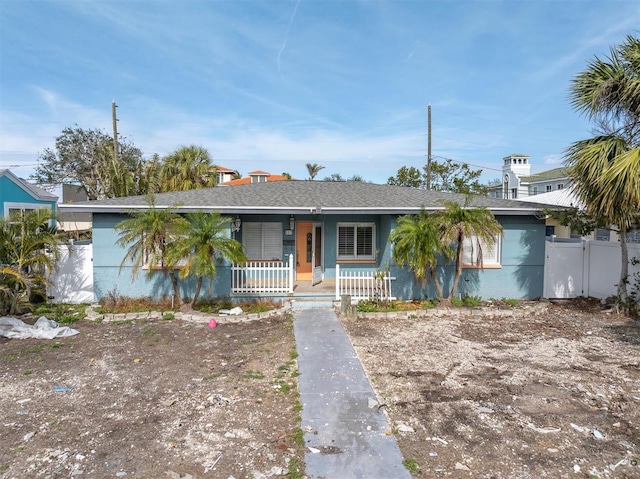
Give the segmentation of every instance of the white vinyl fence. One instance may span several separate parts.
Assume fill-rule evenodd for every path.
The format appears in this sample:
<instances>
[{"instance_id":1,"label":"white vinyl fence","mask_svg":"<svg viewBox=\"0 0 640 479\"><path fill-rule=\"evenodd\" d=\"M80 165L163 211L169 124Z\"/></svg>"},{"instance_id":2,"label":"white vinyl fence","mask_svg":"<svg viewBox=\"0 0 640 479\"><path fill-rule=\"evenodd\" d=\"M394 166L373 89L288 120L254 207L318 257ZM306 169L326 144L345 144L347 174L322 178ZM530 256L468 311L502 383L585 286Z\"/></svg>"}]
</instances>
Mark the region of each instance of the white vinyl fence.
<instances>
[{"instance_id":1,"label":"white vinyl fence","mask_svg":"<svg viewBox=\"0 0 640 479\"><path fill-rule=\"evenodd\" d=\"M232 281L232 288L231 292L234 294L243 293L292 293L294 286L294 268L293 255L289 255L288 259L288 263L269 261L252 261L242 265L233 265L231 269Z\"/></svg>"},{"instance_id":2,"label":"white vinyl fence","mask_svg":"<svg viewBox=\"0 0 640 479\"><path fill-rule=\"evenodd\" d=\"M76 244L71 246L61 246L61 256L56 270L51 273L49 277L49 285L47 291L47 295L50 301L57 303L90 303L94 301L93 268L93 249L92 244L84 245L80 245Z\"/></svg>"},{"instance_id":3,"label":"white vinyl fence","mask_svg":"<svg viewBox=\"0 0 640 479\"><path fill-rule=\"evenodd\" d=\"M551 299L566 299L582 296L602 299L617 294L617 285L619 281L621 264L621 252L619 243L593 240L584 240L580 242L546 242L544 288L544 297ZM636 272L640 271L640 265L632 265L630 261L634 258L640 258L640 245L635 243L628 243L629 261L629 273L630 277Z\"/></svg>"},{"instance_id":4,"label":"white vinyl fence","mask_svg":"<svg viewBox=\"0 0 640 479\"><path fill-rule=\"evenodd\" d=\"M336 264L336 292L335 299L340 300L342 295L350 295L352 301L372 299L376 299L384 301L397 299L392 295L391 288L391 282L396 277L391 277L387 271L382 274L376 271L353 271L341 269L339 264Z\"/></svg>"}]
</instances>

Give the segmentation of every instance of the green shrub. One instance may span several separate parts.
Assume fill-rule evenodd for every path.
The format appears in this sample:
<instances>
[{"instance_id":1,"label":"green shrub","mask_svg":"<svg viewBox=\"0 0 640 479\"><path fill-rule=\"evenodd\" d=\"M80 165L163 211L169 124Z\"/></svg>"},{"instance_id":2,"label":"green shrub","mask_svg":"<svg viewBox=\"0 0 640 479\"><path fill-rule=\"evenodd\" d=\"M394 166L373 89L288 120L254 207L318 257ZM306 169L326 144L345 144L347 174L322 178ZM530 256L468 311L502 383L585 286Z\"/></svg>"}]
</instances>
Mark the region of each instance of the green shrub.
<instances>
[{"instance_id":1,"label":"green shrub","mask_svg":"<svg viewBox=\"0 0 640 479\"><path fill-rule=\"evenodd\" d=\"M380 310L379 305L378 303L372 300L360 300L357 305L357 310L360 312L377 312Z\"/></svg>"},{"instance_id":2,"label":"green shrub","mask_svg":"<svg viewBox=\"0 0 640 479\"><path fill-rule=\"evenodd\" d=\"M482 301L481 297L477 296L465 296L462 298L462 302L463 306L468 307L477 307L481 305L482 305Z\"/></svg>"},{"instance_id":3,"label":"green shrub","mask_svg":"<svg viewBox=\"0 0 640 479\"><path fill-rule=\"evenodd\" d=\"M514 307L518 305L520 301L518 299L510 298L506 298L502 300L507 306Z\"/></svg>"},{"instance_id":4,"label":"green shrub","mask_svg":"<svg viewBox=\"0 0 640 479\"><path fill-rule=\"evenodd\" d=\"M44 316L61 324L71 324L77 322L85 317L86 304L47 303L37 305L33 313L37 316Z\"/></svg>"},{"instance_id":5,"label":"green shrub","mask_svg":"<svg viewBox=\"0 0 640 479\"><path fill-rule=\"evenodd\" d=\"M408 458L403 460L403 466L413 475L417 475L420 471L420 467L418 463L414 460Z\"/></svg>"}]
</instances>

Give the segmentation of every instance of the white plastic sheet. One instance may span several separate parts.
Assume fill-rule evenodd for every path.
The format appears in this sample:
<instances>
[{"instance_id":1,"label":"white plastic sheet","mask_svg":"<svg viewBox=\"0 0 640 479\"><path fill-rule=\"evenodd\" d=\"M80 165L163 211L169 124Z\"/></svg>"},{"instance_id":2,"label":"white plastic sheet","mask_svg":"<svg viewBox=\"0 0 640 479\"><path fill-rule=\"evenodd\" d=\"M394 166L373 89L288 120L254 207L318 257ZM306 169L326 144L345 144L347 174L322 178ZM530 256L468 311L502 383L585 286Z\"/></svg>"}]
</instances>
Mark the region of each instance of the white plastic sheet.
<instances>
[{"instance_id":1,"label":"white plastic sheet","mask_svg":"<svg viewBox=\"0 0 640 479\"><path fill-rule=\"evenodd\" d=\"M24 339L28 338L49 339L67 337L79 334L79 331L68 327L60 327L56 321L50 320L43 316L38 319L34 325L29 325L18 319L9 317L0 317L0 335L12 339Z\"/></svg>"}]
</instances>

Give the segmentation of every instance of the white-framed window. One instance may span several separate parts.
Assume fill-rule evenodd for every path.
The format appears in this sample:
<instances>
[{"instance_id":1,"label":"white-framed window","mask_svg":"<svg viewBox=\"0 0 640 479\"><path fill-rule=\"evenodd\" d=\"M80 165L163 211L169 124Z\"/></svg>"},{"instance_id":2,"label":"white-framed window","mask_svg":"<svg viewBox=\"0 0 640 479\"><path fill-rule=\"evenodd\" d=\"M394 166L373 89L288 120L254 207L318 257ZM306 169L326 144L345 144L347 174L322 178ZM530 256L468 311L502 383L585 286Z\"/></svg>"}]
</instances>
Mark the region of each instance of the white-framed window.
<instances>
[{"instance_id":1,"label":"white-framed window","mask_svg":"<svg viewBox=\"0 0 640 479\"><path fill-rule=\"evenodd\" d=\"M551 192L552 190L552 186L550 185L546 185L546 192Z\"/></svg>"},{"instance_id":2,"label":"white-framed window","mask_svg":"<svg viewBox=\"0 0 640 479\"><path fill-rule=\"evenodd\" d=\"M484 241L480 241L480 246L482 250L482 262L483 268L495 268L501 266L501 236L498 236L494 244L490 248ZM477 267L479 251L476 237L471 238L465 238L463 245L464 252L463 257L463 266L470 267Z\"/></svg>"},{"instance_id":3,"label":"white-framed window","mask_svg":"<svg viewBox=\"0 0 640 479\"><path fill-rule=\"evenodd\" d=\"M52 210L52 206L45 204L38 203L8 202L4 202L4 218L9 219L13 215L19 214L26 215L37 209L43 209ZM54 224L54 220L49 220L47 225L51 226Z\"/></svg>"},{"instance_id":4,"label":"white-framed window","mask_svg":"<svg viewBox=\"0 0 640 479\"><path fill-rule=\"evenodd\" d=\"M538 193L538 188L537 186L533 186L532 195L537 195Z\"/></svg>"},{"instance_id":5,"label":"white-framed window","mask_svg":"<svg viewBox=\"0 0 640 479\"><path fill-rule=\"evenodd\" d=\"M283 250L283 225L279 222L242 222L242 242L244 246L247 257L251 260L261 260L265 261L282 260Z\"/></svg>"},{"instance_id":6,"label":"white-framed window","mask_svg":"<svg viewBox=\"0 0 640 479\"><path fill-rule=\"evenodd\" d=\"M51 205L37 203L15 202L4 202L4 215L7 219L10 215L20 213L26 214L37 209L51 209Z\"/></svg>"},{"instance_id":7,"label":"white-framed window","mask_svg":"<svg viewBox=\"0 0 640 479\"><path fill-rule=\"evenodd\" d=\"M375 260L375 223L339 223L337 226L338 231L337 238L338 243L337 248L337 259L340 260Z\"/></svg>"},{"instance_id":8,"label":"white-framed window","mask_svg":"<svg viewBox=\"0 0 640 479\"><path fill-rule=\"evenodd\" d=\"M563 183L559 183L558 185L557 183L557 189L560 190L564 188L564 184Z\"/></svg>"}]
</instances>

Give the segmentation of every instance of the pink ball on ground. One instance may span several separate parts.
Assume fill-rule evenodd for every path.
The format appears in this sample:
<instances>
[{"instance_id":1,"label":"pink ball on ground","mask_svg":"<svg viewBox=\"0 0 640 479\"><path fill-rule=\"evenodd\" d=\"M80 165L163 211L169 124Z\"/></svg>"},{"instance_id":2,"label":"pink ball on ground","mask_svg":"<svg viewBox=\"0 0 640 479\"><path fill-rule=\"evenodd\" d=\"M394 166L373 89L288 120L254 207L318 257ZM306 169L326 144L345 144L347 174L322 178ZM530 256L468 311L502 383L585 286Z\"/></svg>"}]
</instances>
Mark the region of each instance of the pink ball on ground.
<instances>
[{"instance_id":1,"label":"pink ball on ground","mask_svg":"<svg viewBox=\"0 0 640 479\"><path fill-rule=\"evenodd\" d=\"M208 325L210 329L211 327L212 329L217 327L217 323L215 319L213 318L211 318Z\"/></svg>"}]
</instances>

